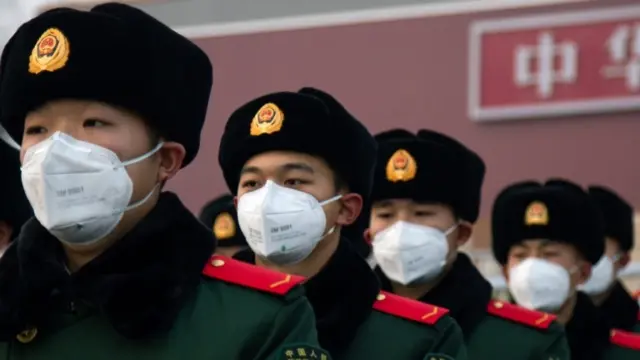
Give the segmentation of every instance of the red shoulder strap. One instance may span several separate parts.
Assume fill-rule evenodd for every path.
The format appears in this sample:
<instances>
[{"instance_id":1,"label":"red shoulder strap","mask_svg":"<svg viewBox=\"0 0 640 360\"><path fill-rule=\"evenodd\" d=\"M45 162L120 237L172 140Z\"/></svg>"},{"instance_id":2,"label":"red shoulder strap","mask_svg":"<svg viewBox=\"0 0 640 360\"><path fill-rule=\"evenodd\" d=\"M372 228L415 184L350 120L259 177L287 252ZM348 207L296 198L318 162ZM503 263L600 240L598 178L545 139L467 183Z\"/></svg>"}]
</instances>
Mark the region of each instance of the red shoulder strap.
<instances>
[{"instance_id":1,"label":"red shoulder strap","mask_svg":"<svg viewBox=\"0 0 640 360\"><path fill-rule=\"evenodd\" d=\"M378 296L373 306L374 309L385 313L411 320L431 325L435 324L442 316L446 315L449 311L448 309L431 305L382 291Z\"/></svg>"},{"instance_id":2,"label":"red shoulder strap","mask_svg":"<svg viewBox=\"0 0 640 360\"><path fill-rule=\"evenodd\" d=\"M208 277L217 279L238 285L258 290L274 294L283 295L287 293L293 288L303 282L304 278L299 276L284 274L222 256L214 255L207 263L203 270L203 274Z\"/></svg>"},{"instance_id":3,"label":"red shoulder strap","mask_svg":"<svg viewBox=\"0 0 640 360\"><path fill-rule=\"evenodd\" d=\"M640 290L636 290L632 295L633 298L637 300L640 300Z\"/></svg>"},{"instance_id":4,"label":"red shoulder strap","mask_svg":"<svg viewBox=\"0 0 640 360\"><path fill-rule=\"evenodd\" d=\"M487 309L490 314L532 327L540 329L547 329L556 318L556 316L551 314L530 310L507 302L492 300L489 304Z\"/></svg>"},{"instance_id":5,"label":"red shoulder strap","mask_svg":"<svg viewBox=\"0 0 640 360\"><path fill-rule=\"evenodd\" d=\"M624 331L623 330L613 329L611 332L610 339L611 343L621 347L628 348L634 350L640 351L640 334L633 333Z\"/></svg>"}]
</instances>

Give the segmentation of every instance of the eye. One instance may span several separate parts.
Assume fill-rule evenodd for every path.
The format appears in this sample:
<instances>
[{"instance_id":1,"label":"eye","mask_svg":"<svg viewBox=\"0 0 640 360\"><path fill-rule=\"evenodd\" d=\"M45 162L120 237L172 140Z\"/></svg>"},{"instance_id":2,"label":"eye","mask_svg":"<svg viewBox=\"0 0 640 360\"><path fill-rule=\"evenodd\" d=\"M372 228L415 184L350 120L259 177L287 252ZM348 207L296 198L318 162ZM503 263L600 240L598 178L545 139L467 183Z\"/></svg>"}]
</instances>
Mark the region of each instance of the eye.
<instances>
[{"instance_id":1,"label":"eye","mask_svg":"<svg viewBox=\"0 0 640 360\"><path fill-rule=\"evenodd\" d=\"M545 250L542 255L543 255L544 258L553 258L559 256L559 252L554 250Z\"/></svg>"},{"instance_id":2,"label":"eye","mask_svg":"<svg viewBox=\"0 0 640 360\"><path fill-rule=\"evenodd\" d=\"M37 126L30 126L26 128L25 129L25 134L28 135L36 135L45 133L48 130L44 127L35 125Z\"/></svg>"},{"instance_id":3,"label":"eye","mask_svg":"<svg viewBox=\"0 0 640 360\"><path fill-rule=\"evenodd\" d=\"M388 219L392 217L393 215L392 213L388 212L379 212L375 214L376 218L384 219Z\"/></svg>"},{"instance_id":4,"label":"eye","mask_svg":"<svg viewBox=\"0 0 640 360\"><path fill-rule=\"evenodd\" d=\"M284 184L285 186L294 187L306 184L309 182L299 179L288 179L284 181Z\"/></svg>"},{"instance_id":5,"label":"eye","mask_svg":"<svg viewBox=\"0 0 640 360\"><path fill-rule=\"evenodd\" d=\"M244 188L249 188L249 189L258 187L259 185L258 181L254 180L247 180L241 182L241 187Z\"/></svg>"},{"instance_id":6,"label":"eye","mask_svg":"<svg viewBox=\"0 0 640 360\"><path fill-rule=\"evenodd\" d=\"M86 119L83 124L83 126L88 127L102 127L110 125L109 123L103 120L97 119Z\"/></svg>"}]
</instances>

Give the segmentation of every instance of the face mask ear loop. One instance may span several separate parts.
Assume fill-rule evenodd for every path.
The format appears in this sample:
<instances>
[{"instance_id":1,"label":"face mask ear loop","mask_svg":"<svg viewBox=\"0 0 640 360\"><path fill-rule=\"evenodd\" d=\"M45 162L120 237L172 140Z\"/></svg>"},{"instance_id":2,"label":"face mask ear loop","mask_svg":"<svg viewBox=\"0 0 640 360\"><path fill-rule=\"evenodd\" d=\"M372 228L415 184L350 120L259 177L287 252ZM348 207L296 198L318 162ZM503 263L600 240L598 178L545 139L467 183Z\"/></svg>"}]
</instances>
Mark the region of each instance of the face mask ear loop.
<instances>
[{"instance_id":1,"label":"face mask ear loop","mask_svg":"<svg viewBox=\"0 0 640 360\"><path fill-rule=\"evenodd\" d=\"M336 201L341 198L342 198L343 195L339 194L329 199L323 201L319 203L320 208L321 207L332 202ZM325 234L320 237L316 243L316 244L321 241L329 235L333 233L335 230L336 226L335 225L329 229Z\"/></svg>"},{"instance_id":2,"label":"face mask ear loop","mask_svg":"<svg viewBox=\"0 0 640 360\"><path fill-rule=\"evenodd\" d=\"M144 198L130 205L123 209L119 209L112 212L113 215L125 212L136 208L148 201L155 191L157 189L161 186L158 182L153 188ZM129 161L122 162L120 166L125 167L142 161L148 158L154 154L161 149L164 144L163 142L159 142L152 150L136 158L128 160Z\"/></svg>"},{"instance_id":3,"label":"face mask ear loop","mask_svg":"<svg viewBox=\"0 0 640 360\"><path fill-rule=\"evenodd\" d=\"M150 157L160 150L164 144L164 142L159 142L152 150L138 157L125 161L121 162L120 166L125 167L142 161Z\"/></svg>"},{"instance_id":4,"label":"face mask ear loop","mask_svg":"<svg viewBox=\"0 0 640 360\"><path fill-rule=\"evenodd\" d=\"M319 202L319 206L324 206L330 203L338 200L344 196L341 194L340 194L328 199L321 202Z\"/></svg>"},{"instance_id":5,"label":"face mask ear loop","mask_svg":"<svg viewBox=\"0 0 640 360\"><path fill-rule=\"evenodd\" d=\"M458 228L461 223L461 221L456 221L451 227L444 231L444 235L447 236L449 235Z\"/></svg>"},{"instance_id":6,"label":"face mask ear loop","mask_svg":"<svg viewBox=\"0 0 640 360\"><path fill-rule=\"evenodd\" d=\"M615 254L612 258L611 256L611 261L614 265L615 264L622 258L622 255L618 253L619 254Z\"/></svg>"},{"instance_id":7,"label":"face mask ear loop","mask_svg":"<svg viewBox=\"0 0 640 360\"><path fill-rule=\"evenodd\" d=\"M160 187L160 184L156 184L150 192L142 199L130 205L123 209L116 210L112 212L112 215L120 214L125 212L136 208L148 201L155 191L157 189Z\"/></svg>"}]
</instances>

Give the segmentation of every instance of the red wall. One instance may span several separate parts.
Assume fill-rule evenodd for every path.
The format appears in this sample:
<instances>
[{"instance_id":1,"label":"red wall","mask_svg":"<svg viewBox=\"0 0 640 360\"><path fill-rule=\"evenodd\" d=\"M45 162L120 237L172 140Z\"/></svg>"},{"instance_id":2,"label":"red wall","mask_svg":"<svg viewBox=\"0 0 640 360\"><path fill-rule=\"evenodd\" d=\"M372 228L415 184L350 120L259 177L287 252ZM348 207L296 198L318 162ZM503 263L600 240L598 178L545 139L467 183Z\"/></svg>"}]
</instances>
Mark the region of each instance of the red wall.
<instances>
[{"instance_id":1,"label":"red wall","mask_svg":"<svg viewBox=\"0 0 640 360\"><path fill-rule=\"evenodd\" d=\"M227 190L217 163L218 143L227 118L234 109L254 97L276 90L295 90L303 86L315 86L333 93L374 132L400 126L414 129L425 127L448 133L460 139L483 156L488 166L482 214L486 215L499 189L511 182L526 178L568 177L584 183L602 183L613 187L640 206L640 192L636 191L640 178L640 164L636 165L634 159L640 152L640 113L629 113L493 123L473 123L467 117L467 48L468 26L471 20L563 10L592 8L604 4L634 4L635 0L609 0L590 3L441 17L317 29L223 37L197 40L212 57L215 69L215 81L212 106L202 137L203 142L198 159L169 184L169 188L179 193L190 208L196 212L209 199Z\"/></svg>"}]
</instances>

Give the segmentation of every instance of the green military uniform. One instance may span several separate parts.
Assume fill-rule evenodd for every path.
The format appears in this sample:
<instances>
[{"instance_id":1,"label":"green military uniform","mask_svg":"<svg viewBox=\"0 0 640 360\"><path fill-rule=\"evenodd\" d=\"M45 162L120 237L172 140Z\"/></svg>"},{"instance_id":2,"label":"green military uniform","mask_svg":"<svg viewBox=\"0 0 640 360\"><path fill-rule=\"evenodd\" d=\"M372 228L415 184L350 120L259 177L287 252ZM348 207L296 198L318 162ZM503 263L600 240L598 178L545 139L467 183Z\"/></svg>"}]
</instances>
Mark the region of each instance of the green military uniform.
<instances>
[{"instance_id":1,"label":"green military uniform","mask_svg":"<svg viewBox=\"0 0 640 360\"><path fill-rule=\"evenodd\" d=\"M631 333L620 330L613 330L610 337L611 345L607 350L605 357L608 360L633 360L638 359L638 354L640 351L640 336L636 333Z\"/></svg>"},{"instance_id":2,"label":"green military uniform","mask_svg":"<svg viewBox=\"0 0 640 360\"><path fill-rule=\"evenodd\" d=\"M305 282L306 294L315 312L320 344L336 359L354 360L363 359L467 359L466 353L459 328L443 309L382 293L374 273L349 240L343 237L339 240L337 248L319 272ZM376 144L366 128L330 95L317 89L306 88L296 92L271 93L251 101L234 112L227 123L219 151L219 160L227 183L232 192L237 192L241 172L247 161L258 154L273 151L287 151L314 155L323 159L329 166L348 186L350 192L360 194L366 202L371 188L371 174L375 162ZM250 249L237 254L234 258L255 264L255 255ZM254 241L245 233L249 246Z\"/></svg>"},{"instance_id":3,"label":"green military uniform","mask_svg":"<svg viewBox=\"0 0 640 360\"><path fill-rule=\"evenodd\" d=\"M590 196L595 202L601 210L603 216L605 227L605 236L613 241L617 242L622 253L629 254L634 246L634 211L631 205L610 189L602 186L589 186L588 191ZM640 326L638 326L638 317L640 313L640 306L620 281L616 281L611 288L605 290L610 293L603 303L599 306L601 310L607 317L614 328L629 331L636 331L640 330Z\"/></svg>"},{"instance_id":4,"label":"green military uniform","mask_svg":"<svg viewBox=\"0 0 640 360\"><path fill-rule=\"evenodd\" d=\"M73 273L68 272L62 244L34 217L25 224L18 240L9 248L0 261L0 359L167 359L288 359L292 351L310 353L329 359L328 353L319 349L312 310L299 284L301 280L228 260L210 259L215 243L213 236L172 193L163 192L152 210L122 238L97 257ZM25 115L49 102L60 99L73 99L103 102L132 112L142 117L163 140L181 143L187 151L183 165L189 164L198 152L200 135L207 109L212 82L212 67L206 54L188 40L139 10L125 5L114 3L97 6L88 12L66 9L51 10L22 25L4 48L0 66L0 121L14 139L23 136Z\"/></svg>"},{"instance_id":5,"label":"green military uniform","mask_svg":"<svg viewBox=\"0 0 640 360\"><path fill-rule=\"evenodd\" d=\"M587 261L594 265L604 253L604 225L598 209L585 191L579 186L566 180L552 179L543 184L533 181L529 181L513 184L503 190L497 198L494 204L492 217L493 251L497 261L502 265L506 264L509 251L512 246L528 239L548 239L573 245ZM595 306L587 295L577 291L573 312L565 327L571 353L571 360L595 359L612 360L632 358L638 358L640 352L627 343L614 341L610 324L602 312Z\"/></svg>"},{"instance_id":6,"label":"green military uniform","mask_svg":"<svg viewBox=\"0 0 640 360\"><path fill-rule=\"evenodd\" d=\"M556 359L569 360L569 352L564 331L554 320L554 316L524 309L510 304L491 300L492 290L490 283L483 277L465 254L459 253L452 266L434 287L418 299L423 302L445 307L461 327L464 334L470 359L491 360L500 358L541 360ZM398 129L381 133L376 136L379 146L377 167L375 172L372 202L394 199L410 199L420 203L448 204L459 219L473 223L478 219L482 185L485 172L485 163L477 154L450 137L430 130L420 130L416 135L408 131ZM393 286L382 268L375 268L384 290L391 291ZM396 178L390 177L388 169L396 164L400 155L407 160L402 162L406 171L395 170Z\"/></svg>"}]
</instances>

